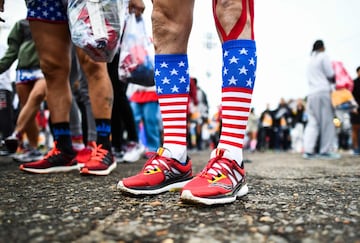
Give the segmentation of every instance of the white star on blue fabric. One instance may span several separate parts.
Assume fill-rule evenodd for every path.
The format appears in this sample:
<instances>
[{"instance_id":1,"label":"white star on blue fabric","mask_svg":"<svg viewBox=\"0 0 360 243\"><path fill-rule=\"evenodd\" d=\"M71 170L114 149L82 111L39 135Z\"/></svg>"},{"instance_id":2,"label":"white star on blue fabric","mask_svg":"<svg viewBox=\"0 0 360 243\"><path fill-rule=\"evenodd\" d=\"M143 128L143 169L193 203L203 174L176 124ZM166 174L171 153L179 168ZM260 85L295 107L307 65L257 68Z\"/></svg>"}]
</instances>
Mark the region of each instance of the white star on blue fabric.
<instances>
[{"instance_id":1,"label":"white star on blue fabric","mask_svg":"<svg viewBox=\"0 0 360 243\"><path fill-rule=\"evenodd\" d=\"M174 55L159 55L162 57L155 56L155 77L156 89L158 94L187 94L189 91L189 74L188 76L189 71L187 59L186 55L178 55L172 54ZM169 58L169 60L166 59Z\"/></svg>"},{"instance_id":2,"label":"white star on blue fabric","mask_svg":"<svg viewBox=\"0 0 360 243\"><path fill-rule=\"evenodd\" d=\"M231 87L253 89L255 80L256 64L257 60L255 43L253 41L235 40L228 46L226 46L226 42L224 43L223 58L223 68L222 72L223 78L223 88Z\"/></svg>"}]
</instances>

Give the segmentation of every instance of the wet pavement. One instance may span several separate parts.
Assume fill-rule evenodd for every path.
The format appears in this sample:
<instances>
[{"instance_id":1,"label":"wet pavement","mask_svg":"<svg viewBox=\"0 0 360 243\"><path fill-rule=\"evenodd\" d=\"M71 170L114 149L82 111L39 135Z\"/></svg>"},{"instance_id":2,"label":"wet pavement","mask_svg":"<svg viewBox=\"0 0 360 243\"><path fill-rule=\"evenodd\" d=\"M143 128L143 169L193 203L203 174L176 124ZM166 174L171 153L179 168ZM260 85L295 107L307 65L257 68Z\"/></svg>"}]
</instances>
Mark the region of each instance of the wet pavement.
<instances>
[{"instance_id":1,"label":"wet pavement","mask_svg":"<svg viewBox=\"0 0 360 243\"><path fill-rule=\"evenodd\" d=\"M116 190L116 184L120 178L132 175L141 168L145 160L130 164L119 164L112 174L104 177L82 176L77 172L40 175L24 173L18 169L19 164L8 157L0 156L0 242L161 242L165 243L178 242L187 242L191 243L204 242L300 242L304 243L319 242L360 243L360 157L356 157L344 152L340 160L303 160L300 154L265 152L244 155L252 162L246 165L249 194L240 200L228 205L207 207L182 204L179 200L179 192L171 192L155 196L137 197L129 197ZM199 172L207 162L209 151L190 153L194 166L194 171Z\"/></svg>"}]
</instances>

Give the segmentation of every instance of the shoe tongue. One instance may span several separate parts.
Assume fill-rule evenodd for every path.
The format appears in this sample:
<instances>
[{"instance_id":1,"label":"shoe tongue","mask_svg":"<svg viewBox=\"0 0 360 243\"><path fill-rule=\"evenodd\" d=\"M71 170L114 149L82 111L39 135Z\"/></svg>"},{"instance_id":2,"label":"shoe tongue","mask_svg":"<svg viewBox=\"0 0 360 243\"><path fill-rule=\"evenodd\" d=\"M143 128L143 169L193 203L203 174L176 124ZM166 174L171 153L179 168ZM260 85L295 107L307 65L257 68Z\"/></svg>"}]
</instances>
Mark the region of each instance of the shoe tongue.
<instances>
[{"instance_id":1,"label":"shoe tongue","mask_svg":"<svg viewBox=\"0 0 360 243\"><path fill-rule=\"evenodd\" d=\"M231 160L231 161L234 160L229 151L225 149L219 148L215 149L211 152L211 154L210 159L215 158L217 156L218 156Z\"/></svg>"},{"instance_id":2,"label":"shoe tongue","mask_svg":"<svg viewBox=\"0 0 360 243\"><path fill-rule=\"evenodd\" d=\"M170 150L166 149L167 148L160 147L157 151L157 153L161 156L167 157L168 158L172 158L172 154L171 154Z\"/></svg>"}]
</instances>

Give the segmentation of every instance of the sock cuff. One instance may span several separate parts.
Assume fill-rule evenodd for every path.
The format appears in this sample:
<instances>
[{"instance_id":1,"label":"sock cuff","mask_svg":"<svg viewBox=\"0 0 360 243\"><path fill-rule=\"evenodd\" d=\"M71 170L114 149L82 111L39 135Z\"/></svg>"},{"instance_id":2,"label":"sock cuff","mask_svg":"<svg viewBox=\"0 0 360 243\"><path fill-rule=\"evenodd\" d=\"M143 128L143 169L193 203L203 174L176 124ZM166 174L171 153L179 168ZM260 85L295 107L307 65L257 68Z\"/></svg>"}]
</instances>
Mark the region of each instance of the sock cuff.
<instances>
[{"instance_id":1,"label":"sock cuff","mask_svg":"<svg viewBox=\"0 0 360 243\"><path fill-rule=\"evenodd\" d=\"M233 40L225 41L222 46L223 48L223 49L240 48L242 47L252 49L256 49L256 42L253 40L247 40L241 39L239 40Z\"/></svg>"}]
</instances>

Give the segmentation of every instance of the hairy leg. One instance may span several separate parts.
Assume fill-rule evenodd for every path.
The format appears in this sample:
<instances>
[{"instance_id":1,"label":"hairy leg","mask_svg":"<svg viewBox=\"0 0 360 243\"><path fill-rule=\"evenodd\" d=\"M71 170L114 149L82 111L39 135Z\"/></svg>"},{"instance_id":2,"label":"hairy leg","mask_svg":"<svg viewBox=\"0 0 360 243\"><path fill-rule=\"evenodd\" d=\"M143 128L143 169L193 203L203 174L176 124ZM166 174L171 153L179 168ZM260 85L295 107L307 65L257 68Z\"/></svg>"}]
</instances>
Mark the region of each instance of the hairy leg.
<instances>
[{"instance_id":1,"label":"hairy leg","mask_svg":"<svg viewBox=\"0 0 360 243\"><path fill-rule=\"evenodd\" d=\"M47 101L51 116L51 123L69 122L69 115L72 97L69 82L70 62L71 64L70 51L70 39L68 26L65 24L55 24L39 21L30 21L30 25L33 39L34 39L39 56L41 68L45 76L48 92Z\"/></svg>"},{"instance_id":2,"label":"hairy leg","mask_svg":"<svg viewBox=\"0 0 360 243\"><path fill-rule=\"evenodd\" d=\"M171 54L182 54L187 53L187 49L188 41L192 26L193 16L194 0L154 0L153 3L152 22L153 24L153 35L154 39L155 51L158 54L164 54L162 53Z\"/></svg>"},{"instance_id":3,"label":"hairy leg","mask_svg":"<svg viewBox=\"0 0 360 243\"><path fill-rule=\"evenodd\" d=\"M238 23L238 21L242 16L245 20L245 24L242 30L237 39L253 39L252 35L253 31L251 14L250 7L252 0L214 0L214 5L215 9L214 11L215 15L218 20L221 27L225 32L228 35ZM223 36L219 32L219 28L217 25L217 28L220 40L223 42ZM243 12L243 9L245 6L242 5L246 3L246 12ZM246 17L241 15L246 14Z\"/></svg>"},{"instance_id":4,"label":"hairy leg","mask_svg":"<svg viewBox=\"0 0 360 243\"><path fill-rule=\"evenodd\" d=\"M96 62L91 59L86 53L79 48L77 48L77 52L79 60L88 82L90 101L91 101L94 118L108 119L112 118L111 117L113 98L113 94L112 85L107 71L107 67L105 62Z\"/></svg>"}]
</instances>

